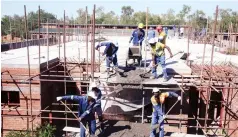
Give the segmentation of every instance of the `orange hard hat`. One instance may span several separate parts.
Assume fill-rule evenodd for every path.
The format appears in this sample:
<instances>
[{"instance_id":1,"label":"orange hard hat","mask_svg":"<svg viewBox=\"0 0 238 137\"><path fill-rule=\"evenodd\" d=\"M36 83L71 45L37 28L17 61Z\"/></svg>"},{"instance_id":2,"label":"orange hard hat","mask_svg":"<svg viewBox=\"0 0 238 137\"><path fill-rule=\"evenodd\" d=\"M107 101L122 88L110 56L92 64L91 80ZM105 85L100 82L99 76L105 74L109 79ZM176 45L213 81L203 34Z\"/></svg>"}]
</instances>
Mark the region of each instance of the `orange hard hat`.
<instances>
[{"instance_id":1,"label":"orange hard hat","mask_svg":"<svg viewBox=\"0 0 238 137\"><path fill-rule=\"evenodd\" d=\"M156 29L157 31L162 30L162 26L158 25Z\"/></svg>"}]
</instances>

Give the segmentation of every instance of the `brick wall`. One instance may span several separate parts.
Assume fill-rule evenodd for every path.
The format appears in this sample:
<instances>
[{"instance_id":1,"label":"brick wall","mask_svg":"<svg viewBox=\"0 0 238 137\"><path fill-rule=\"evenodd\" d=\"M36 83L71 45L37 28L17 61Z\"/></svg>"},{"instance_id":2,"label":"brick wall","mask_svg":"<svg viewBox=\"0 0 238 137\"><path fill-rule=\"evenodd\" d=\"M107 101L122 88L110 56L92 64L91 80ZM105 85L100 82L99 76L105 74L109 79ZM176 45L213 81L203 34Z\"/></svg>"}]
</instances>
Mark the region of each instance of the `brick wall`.
<instances>
[{"instance_id":1,"label":"brick wall","mask_svg":"<svg viewBox=\"0 0 238 137\"><path fill-rule=\"evenodd\" d=\"M3 73L2 76L2 92L10 92L12 91L19 92L20 102L18 107L16 106L10 106L6 104L4 106L2 103L2 124L1 135L4 136L10 131L13 130L21 131L22 130L30 130L32 125L31 118L31 112L30 110L31 106L29 84L21 82L29 77L28 76L28 69L26 68L2 68L2 72L8 70L14 79L20 79L15 82L14 82L8 74L7 72ZM32 107L34 111L32 114L34 116L39 114L40 113L36 111L41 109L40 100L40 87L39 82L35 82L34 84L31 84L32 100ZM34 127L35 129L36 125L41 124L41 120L40 118L36 118L33 122ZM35 75L39 73L39 69L31 69L31 75ZM28 107L29 111L27 112L26 110ZM20 75L21 76L16 76L16 75Z\"/></svg>"}]
</instances>

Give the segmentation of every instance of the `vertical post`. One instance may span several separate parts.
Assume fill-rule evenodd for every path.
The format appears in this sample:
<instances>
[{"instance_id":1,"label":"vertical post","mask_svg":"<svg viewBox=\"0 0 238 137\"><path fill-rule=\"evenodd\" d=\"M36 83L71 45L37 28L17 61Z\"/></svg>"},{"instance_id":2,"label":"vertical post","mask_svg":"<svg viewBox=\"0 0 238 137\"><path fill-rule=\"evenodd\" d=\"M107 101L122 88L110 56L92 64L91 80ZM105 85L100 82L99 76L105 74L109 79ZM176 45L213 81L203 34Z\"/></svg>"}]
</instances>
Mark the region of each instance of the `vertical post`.
<instances>
[{"instance_id":1,"label":"vertical post","mask_svg":"<svg viewBox=\"0 0 238 137\"><path fill-rule=\"evenodd\" d=\"M63 29L64 33L63 31L64 35L63 37L64 47L64 93L66 96L66 85L67 87L66 82L66 76L65 78L66 74L66 52L65 37L65 9L64 12L64 27L63 25L64 28ZM67 113L65 113L66 120L65 123L67 127ZM65 106L65 112L67 110ZM67 104L67 102L65 101L66 106ZM66 131L66 135L67 137L67 133Z\"/></svg>"},{"instance_id":2,"label":"vertical post","mask_svg":"<svg viewBox=\"0 0 238 137\"><path fill-rule=\"evenodd\" d=\"M39 61L38 59L39 63L39 73L41 73L41 55L40 51L41 53L40 42L40 25L41 27L40 20L40 6L38 6L38 47L39 55L38 53L39 57L38 55ZM41 81L39 81L39 85L40 85L39 87L40 91L40 95L42 95L41 87ZM42 100L41 99L40 97L40 104ZM40 79L40 76L39 77Z\"/></svg>"},{"instance_id":3,"label":"vertical post","mask_svg":"<svg viewBox=\"0 0 238 137\"><path fill-rule=\"evenodd\" d=\"M86 17L86 36L85 34L86 38L86 68L87 78L88 76L88 23L87 25L88 21L88 14L87 5L86 8L86 13L85 11Z\"/></svg>"},{"instance_id":4,"label":"vertical post","mask_svg":"<svg viewBox=\"0 0 238 137\"><path fill-rule=\"evenodd\" d=\"M144 112L145 100L144 95L145 97L145 91L143 89L143 85L142 88L143 96L142 94L143 98L142 99L142 123L144 123Z\"/></svg>"},{"instance_id":5,"label":"vertical post","mask_svg":"<svg viewBox=\"0 0 238 137\"><path fill-rule=\"evenodd\" d=\"M96 5L94 5L93 13L92 20L93 21L92 24L92 40L91 38L92 43L91 46L93 47L91 47L93 55L92 53L92 81L94 81L94 76L95 62L95 13Z\"/></svg>"},{"instance_id":6,"label":"vertical post","mask_svg":"<svg viewBox=\"0 0 238 137\"><path fill-rule=\"evenodd\" d=\"M10 49L12 49L12 35L11 22L10 15L9 17L10 29Z\"/></svg>"},{"instance_id":7,"label":"vertical post","mask_svg":"<svg viewBox=\"0 0 238 137\"><path fill-rule=\"evenodd\" d=\"M39 61L39 74L40 72L40 68L41 60L40 56L41 58L41 54L40 51L41 53L40 42L40 6L38 6L38 42L39 40L38 44L39 56L38 55Z\"/></svg>"},{"instance_id":8,"label":"vertical post","mask_svg":"<svg viewBox=\"0 0 238 137\"><path fill-rule=\"evenodd\" d=\"M60 27L60 21L58 21L58 27L57 25L58 29L58 37L59 51L59 61L60 59L60 48L61 44L60 46L61 42L61 38Z\"/></svg>"},{"instance_id":9,"label":"vertical post","mask_svg":"<svg viewBox=\"0 0 238 137\"><path fill-rule=\"evenodd\" d=\"M188 34L187 39L187 60L186 58L187 62L187 66L188 65L188 61L189 53L189 44L190 40L189 42L190 36L191 27L189 25L188 28L189 26L188 31L188 32L187 36Z\"/></svg>"},{"instance_id":10,"label":"vertical post","mask_svg":"<svg viewBox=\"0 0 238 137\"><path fill-rule=\"evenodd\" d=\"M182 113L183 99L183 92L181 89L181 94L180 107L180 115L179 126L180 134L181 132L182 125L181 121ZM184 78L182 75L182 89L183 87Z\"/></svg>"},{"instance_id":11,"label":"vertical post","mask_svg":"<svg viewBox=\"0 0 238 137\"><path fill-rule=\"evenodd\" d=\"M26 6L24 5L25 20L25 26L26 40L27 51L28 65L28 73L29 79L31 74L30 67L30 63L29 52L28 37L28 28L27 21L26 10ZM29 88L30 100L31 104L30 102L31 105L30 106L31 118L33 118L32 115L32 100L31 85L31 78L29 81ZM31 130L33 133L33 122L32 120L31 126Z\"/></svg>"},{"instance_id":12,"label":"vertical post","mask_svg":"<svg viewBox=\"0 0 238 137\"><path fill-rule=\"evenodd\" d=\"M49 63L49 28L48 17L47 20L47 69L49 68L48 64L49 65L48 61Z\"/></svg>"},{"instance_id":13,"label":"vertical post","mask_svg":"<svg viewBox=\"0 0 238 137\"><path fill-rule=\"evenodd\" d=\"M146 72L147 58L147 41L144 48L145 50L145 54L144 67L144 72ZM146 19L146 42L148 39L147 40L148 35L148 8L147 6Z\"/></svg>"}]
</instances>

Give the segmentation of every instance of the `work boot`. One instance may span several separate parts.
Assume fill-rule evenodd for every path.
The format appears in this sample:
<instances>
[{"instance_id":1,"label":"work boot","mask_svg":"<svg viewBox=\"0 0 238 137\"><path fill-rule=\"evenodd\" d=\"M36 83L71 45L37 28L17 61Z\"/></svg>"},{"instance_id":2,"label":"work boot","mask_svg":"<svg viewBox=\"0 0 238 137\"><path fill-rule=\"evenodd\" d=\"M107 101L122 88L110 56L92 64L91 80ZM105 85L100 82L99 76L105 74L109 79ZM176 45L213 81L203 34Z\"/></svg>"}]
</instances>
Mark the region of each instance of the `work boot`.
<instances>
[{"instance_id":1,"label":"work boot","mask_svg":"<svg viewBox=\"0 0 238 137\"><path fill-rule=\"evenodd\" d=\"M151 76L150 79L157 79L157 77L153 76Z\"/></svg>"}]
</instances>

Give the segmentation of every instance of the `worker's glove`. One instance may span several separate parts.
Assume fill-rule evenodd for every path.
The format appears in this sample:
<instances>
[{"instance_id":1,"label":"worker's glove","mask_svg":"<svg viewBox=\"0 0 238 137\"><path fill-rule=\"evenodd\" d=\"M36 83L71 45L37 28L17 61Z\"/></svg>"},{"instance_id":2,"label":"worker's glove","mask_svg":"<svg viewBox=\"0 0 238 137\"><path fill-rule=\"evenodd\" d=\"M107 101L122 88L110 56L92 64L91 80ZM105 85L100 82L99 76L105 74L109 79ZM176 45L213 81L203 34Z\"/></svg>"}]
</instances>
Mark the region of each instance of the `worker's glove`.
<instances>
[{"instance_id":1,"label":"worker's glove","mask_svg":"<svg viewBox=\"0 0 238 137\"><path fill-rule=\"evenodd\" d=\"M163 115L163 119L167 118L166 117L166 115Z\"/></svg>"},{"instance_id":2,"label":"worker's glove","mask_svg":"<svg viewBox=\"0 0 238 137\"><path fill-rule=\"evenodd\" d=\"M78 121L81 122L82 118L81 119L79 116Z\"/></svg>"},{"instance_id":3,"label":"worker's glove","mask_svg":"<svg viewBox=\"0 0 238 137\"><path fill-rule=\"evenodd\" d=\"M177 96L179 97L176 99L181 100L181 96Z\"/></svg>"},{"instance_id":4,"label":"worker's glove","mask_svg":"<svg viewBox=\"0 0 238 137\"><path fill-rule=\"evenodd\" d=\"M57 102L58 101L62 100L62 97L56 97Z\"/></svg>"}]
</instances>

